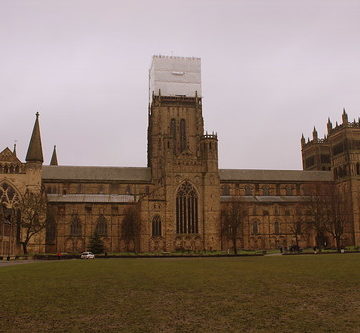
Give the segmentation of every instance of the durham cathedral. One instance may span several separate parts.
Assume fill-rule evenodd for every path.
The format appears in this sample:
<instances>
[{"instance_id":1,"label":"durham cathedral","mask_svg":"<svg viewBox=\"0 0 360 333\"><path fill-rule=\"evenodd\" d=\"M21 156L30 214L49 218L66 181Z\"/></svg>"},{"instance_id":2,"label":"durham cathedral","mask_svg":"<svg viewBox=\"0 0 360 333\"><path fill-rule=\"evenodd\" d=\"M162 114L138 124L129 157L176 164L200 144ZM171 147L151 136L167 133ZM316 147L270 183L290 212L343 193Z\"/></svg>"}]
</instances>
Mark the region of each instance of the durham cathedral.
<instances>
[{"instance_id":1,"label":"durham cathedral","mask_svg":"<svg viewBox=\"0 0 360 333\"><path fill-rule=\"evenodd\" d=\"M58 162L55 148L49 165L44 165L39 118L37 114L24 163L17 157L15 149L4 148L0 154L0 255L16 255L22 253L22 244L27 234L26 229L20 222L25 213L20 210L22 199L27 193L42 193L46 200L46 211L40 218L47 224L29 240L28 253L78 253L88 249L90 240L96 232L100 236L108 253L116 253L128 251L145 252L204 251L231 250L234 243L222 224L223 216L228 210L240 209L241 223L235 236L238 249L274 249L297 244L301 247L313 247L321 241L324 246L335 246L334 236L325 228L320 236L318 228L304 228L320 217L315 209L312 188L321 189L331 185L347 200L347 217L341 237L342 246L360 246L360 222L359 218L360 188L360 121L350 121L344 109L341 122L333 125L329 119L327 125L327 134L321 139L314 127L312 140L301 137L303 170L264 170L218 169L218 136L214 132L205 130L202 111L201 68L200 59L169 56L154 56L149 73L148 138L147 167L129 167L65 166ZM125 234L124 223L129 223L128 215L131 211L136 213L131 221L136 224L132 238ZM299 220L305 223L298 224L294 232L294 223Z\"/></svg>"}]
</instances>

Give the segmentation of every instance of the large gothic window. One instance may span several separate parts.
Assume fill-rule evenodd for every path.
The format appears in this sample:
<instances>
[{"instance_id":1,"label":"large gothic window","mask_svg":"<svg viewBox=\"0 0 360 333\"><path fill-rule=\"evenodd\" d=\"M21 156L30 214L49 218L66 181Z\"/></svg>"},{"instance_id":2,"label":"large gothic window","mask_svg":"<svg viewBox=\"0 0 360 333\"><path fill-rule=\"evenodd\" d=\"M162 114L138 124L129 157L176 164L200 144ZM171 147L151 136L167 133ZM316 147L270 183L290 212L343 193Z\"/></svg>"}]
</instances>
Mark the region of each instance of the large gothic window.
<instances>
[{"instance_id":1,"label":"large gothic window","mask_svg":"<svg viewBox=\"0 0 360 333\"><path fill-rule=\"evenodd\" d=\"M155 215L152 221L152 237L160 237L161 235L161 220L159 215Z\"/></svg>"},{"instance_id":2,"label":"large gothic window","mask_svg":"<svg viewBox=\"0 0 360 333\"><path fill-rule=\"evenodd\" d=\"M184 182L180 187L177 193L176 200L176 232L179 234L189 234L198 233L198 197L196 192L193 186L188 182Z\"/></svg>"},{"instance_id":3,"label":"large gothic window","mask_svg":"<svg viewBox=\"0 0 360 333\"><path fill-rule=\"evenodd\" d=\"M107 223L106 219L102 213L98 218L97 220L96 231L98 235L102 236L106 236L107 234Z\"/></svg>"},{"instance_id":4,"label":"large gothic window","mask_svg":"<svg viewBox=\"0 0 360 333\"><path fill-rule=\"evenodd\" d=\"M186 132L186 124L185 119L181 119L180 124L180 150L183 151L185 150L187 145Z\"/></svg>"},{"instance_id":5,"label":"large gothic window","mask_svg":"<svg viewBox=\"0 0 360 333\"><path fill-rule=\"evenodd\" d=\"M81 236L81 222L79 217L78 214L73 214L72 217L71 224L71 228L70 232L72 236Z\"/></svg>"},{"instance_id":6,"label":"large gothic window","mask_svg":"<svg viewBox=\"0 0 360 333\"><path fill-rule=\"evenodd\" d=\"M9 184L5 182L1 184L0 185L0 203L7 208L12 208L16 206L19 202L19 197L14 188L9 185Z\"/></svg>"}]
</instances>

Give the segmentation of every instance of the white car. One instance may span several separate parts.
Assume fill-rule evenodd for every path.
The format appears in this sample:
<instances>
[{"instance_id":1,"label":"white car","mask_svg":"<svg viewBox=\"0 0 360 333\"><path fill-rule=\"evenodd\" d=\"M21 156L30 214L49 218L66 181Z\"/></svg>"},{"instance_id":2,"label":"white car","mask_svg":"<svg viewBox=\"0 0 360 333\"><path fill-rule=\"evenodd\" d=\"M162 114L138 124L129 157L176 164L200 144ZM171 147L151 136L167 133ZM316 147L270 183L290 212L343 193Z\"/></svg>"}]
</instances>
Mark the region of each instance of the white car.
<instances>
[{"instance_id":1,"label":"white car","mask_svg":"<svg viewBox=\"0 0 360 333\"><path fill-rule=\"evenodd\" d=\"M81 255L81 259L95 259L95 255L91 252L83 252Z\"/></svg>"}]
</instances>

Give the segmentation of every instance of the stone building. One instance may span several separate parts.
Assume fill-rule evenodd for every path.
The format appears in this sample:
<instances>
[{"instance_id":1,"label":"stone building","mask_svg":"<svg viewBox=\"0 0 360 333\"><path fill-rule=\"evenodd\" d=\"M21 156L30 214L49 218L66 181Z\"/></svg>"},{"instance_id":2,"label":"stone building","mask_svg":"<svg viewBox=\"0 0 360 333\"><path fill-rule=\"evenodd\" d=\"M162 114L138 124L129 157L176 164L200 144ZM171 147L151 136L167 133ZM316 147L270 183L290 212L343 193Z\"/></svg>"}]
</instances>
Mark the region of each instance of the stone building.
<instances>
[{"instance_id":1,"label":"stone building","mask_svg":"<svg viewBox=\"0 0 360 333\"><path fill-rule=\"evenodd\" d=\"M226 211L233 202L238 202L244 212L243 224L237 236L237 247L248 249L269 249L294 245L296 238L292 229L295 220L299 214L310 222L313 217L309 211L309 187L322 187L332 183L351 195L351 217L342 241L348 245L360 245L359 205L360 173L360 121L349 122L344 110L342 124L334 127L328 121L328 135L323 139L319 139L314 128L313 140L308 142L302 137L301 141L304 170L258 170L218 169L218 136L205 131L202 110L201 71L199 58L154 56L150 71L150 92L148 112L148 167L59 166L55 146L50 166L43 165L38 114L36 120L25 163L21 162L12 151L7 148L0 154L0 198L2 205L0 212L0 255L19 253L23 230L9 220L8 213L27 190L40 191L42 186L47 193L48 213L46 229L31 241L31 252L80 252L87 249L91 237L96 232L103 238L107 252L139 251L146 252L185 250L228 250L233 244L225 237L221 223L222 211ZM130 240L125 236L124 219L131 209L136 210L138 218L136 237ZM315 245L317 235L311 230L298 235L297 243L302 247ZM328 246L334 243L331 237L327 235Z\"/></svg>"}]
</instances>

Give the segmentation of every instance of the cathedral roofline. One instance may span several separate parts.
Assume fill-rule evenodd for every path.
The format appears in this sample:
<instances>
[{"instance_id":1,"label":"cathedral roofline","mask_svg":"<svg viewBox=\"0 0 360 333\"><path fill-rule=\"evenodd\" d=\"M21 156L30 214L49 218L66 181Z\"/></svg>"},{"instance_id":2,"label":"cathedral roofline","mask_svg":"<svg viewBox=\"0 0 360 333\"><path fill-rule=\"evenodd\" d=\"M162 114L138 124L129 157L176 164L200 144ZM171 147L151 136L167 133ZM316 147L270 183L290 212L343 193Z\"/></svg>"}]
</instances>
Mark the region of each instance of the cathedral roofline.
<instances>
[{"instance_id":1,"label":"cathedral roofline","mask_svg":"<svg viewBox=\"0 0 360 333\"><path fill-rule=\"evenodd\" d=\"M140 182L147 183L151 182L151 169L144 167L119 167L97 166L43 166L43 180L50 181L62 181L60 180L69 181L107 181L130 182Z\"/></svg>"},{"instance_id":2,"label":"cathedral roofline","mask_svg":"<svg viewBox=\"0 0 360 333\"><path fill-rule=\"evenodd\" d=\"M273 181L277 182L286 181L296 182L311 181L333 181L333 173L330 171L314 171L292 170L271 170L249 169L219 169L220 181Z\"/></svg>"}]
</instances>

